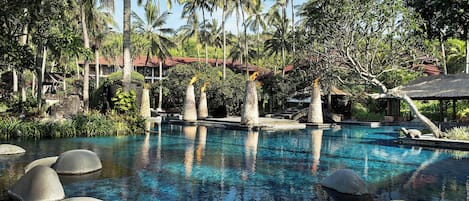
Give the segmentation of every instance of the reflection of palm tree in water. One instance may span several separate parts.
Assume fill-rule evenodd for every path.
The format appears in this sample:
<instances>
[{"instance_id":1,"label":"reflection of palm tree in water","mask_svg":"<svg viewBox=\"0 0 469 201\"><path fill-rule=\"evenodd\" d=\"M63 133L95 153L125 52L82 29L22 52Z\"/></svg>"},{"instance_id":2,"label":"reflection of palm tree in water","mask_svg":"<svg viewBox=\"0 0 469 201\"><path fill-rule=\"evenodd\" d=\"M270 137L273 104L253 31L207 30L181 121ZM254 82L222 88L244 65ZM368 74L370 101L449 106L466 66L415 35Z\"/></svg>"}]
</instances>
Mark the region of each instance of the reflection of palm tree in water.
<instances>
[{"instance_id":1,"label":"reflection of palm tree in water","mask_svg":"<svg viewBox=\"0 0 469 201\"><path fill-rule=\"evenodd\" d=\"M197 126L184 126L183 128L183 132L185 136L186 140L185 155L184 161L185 171L185 175L188 179L191 175L193 162L194 154L194 143L196 136L197 130Z\"/></svg>"},{"instance_id":2,"label":"reflection of palm tree in water","mask_svg":"<svg viewBox=\"0 0 469 201\"><path fill-rule=\"evenodd\" d=\"M196 151L196 160L198 165L200 165L202 160L202 156L204 155L204 151L206 143L206 139L207 129L205 126L199 126L199 136L198 143Z\"/></svg>"},{"instance_id":3,"label":"reflection of palm tree in water","mask_svg":"<svg viewBox=\"0 0 469 201\"><path fill-rule=\"evenodd\" d=\"M246 170L249 172L254 173L255 171L256 162L257 148L259 132L249 131L245 140L245 158ZM247 179L248 175L247 171L243 171L242 176L243 180Z\"/></svg>"},{"instance_id":4,"label":"reflection of palm tree in water","mask_svg":"<svg viewBox=\"0 0 469 201\"><path fill-rule=\"evenodd\" d=\"M322 143L323 130L321 129L311 130L312 149L313 160L312 161L311 171L313 175L317 175L316 174L320 160L320 155Z\"/></svg>"}]
</instances>

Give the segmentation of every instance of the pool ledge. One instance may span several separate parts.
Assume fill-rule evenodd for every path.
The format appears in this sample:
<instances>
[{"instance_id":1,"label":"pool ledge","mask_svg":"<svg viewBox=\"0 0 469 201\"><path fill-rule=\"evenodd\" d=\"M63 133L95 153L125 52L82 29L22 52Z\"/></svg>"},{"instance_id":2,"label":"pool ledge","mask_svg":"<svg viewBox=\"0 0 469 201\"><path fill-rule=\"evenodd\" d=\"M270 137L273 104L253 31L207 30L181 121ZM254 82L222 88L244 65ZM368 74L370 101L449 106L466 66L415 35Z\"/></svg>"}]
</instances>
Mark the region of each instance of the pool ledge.
<instances>
[{"instance_id":1,"label":"pool ledge","mask_svg":"<svg viewBox=\"0 0 469 201\"><path fill-rule=\"evenodd\" d=\"M456 140L442 139L432 138L428 137L422 138L413 138L401 137L396 140L396 143L400 144L411 145L423 146L427 147L440 148L452 149L465 150L469 150L469 141Z\"/></svg>"},{"instance_id":2,"label":"pool ledge","mask_svg":"<svg viewBox=\"0 0 469 201\"><path fill-rule=\"evenodd\" d=\"M170 123L179 124L205 125L206 126L219 127L228 129L239 130L266 130L270 131L275 130L297 130L306 128L306 124L300 123L296 121L283 119L265 118L263 117L259 118L259 123L254 126L240 125L240 117L227 117L225 118L208 118L201 120L196 121L198 122L185 122L181 120L170 120Z\"/></svg>"}]
</instances>

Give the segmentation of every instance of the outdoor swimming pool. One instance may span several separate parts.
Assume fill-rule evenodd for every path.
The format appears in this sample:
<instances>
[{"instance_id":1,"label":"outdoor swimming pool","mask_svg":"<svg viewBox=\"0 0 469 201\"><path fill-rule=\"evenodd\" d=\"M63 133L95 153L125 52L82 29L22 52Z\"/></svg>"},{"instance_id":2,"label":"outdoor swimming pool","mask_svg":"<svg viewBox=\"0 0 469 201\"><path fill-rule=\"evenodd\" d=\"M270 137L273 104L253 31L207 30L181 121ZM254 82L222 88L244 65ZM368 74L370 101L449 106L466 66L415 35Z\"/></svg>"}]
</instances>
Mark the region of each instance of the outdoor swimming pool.
<instances>
[{"instance_id":1,"label":"outdoor swimming pool","mask_svg":"<svg viewBox=\"0 0 469 201\"><path fill-rule=\"evenodd\" d=\"M164 124L160 128L156 127L154 131L160 131L147 136L103 137L95 138L79 138L33 141L18 141L13 143L25 148L28 152L21 156L12 156L0 158L0 200L6 199L6 190L23 174L23 167L34 159L57 155L70 149L83 148L96 152L102 161L104 167L101 171L80 177L60 176L67 197L88 196L106 200L311 200L316 198L315 189L322 179L335 170L343 168L352 169L366 181L369 190L377 195L379 200L399 199L404 200L466 200L469 176L469 152L430 149L397 145L392 142L398 134L397 127L382 127L378 128L343 126L337 129L319 130L309 129L293 131L265 132L255 132L228 130L202 126L185 126Z\"/></svg>"}]
</instances>

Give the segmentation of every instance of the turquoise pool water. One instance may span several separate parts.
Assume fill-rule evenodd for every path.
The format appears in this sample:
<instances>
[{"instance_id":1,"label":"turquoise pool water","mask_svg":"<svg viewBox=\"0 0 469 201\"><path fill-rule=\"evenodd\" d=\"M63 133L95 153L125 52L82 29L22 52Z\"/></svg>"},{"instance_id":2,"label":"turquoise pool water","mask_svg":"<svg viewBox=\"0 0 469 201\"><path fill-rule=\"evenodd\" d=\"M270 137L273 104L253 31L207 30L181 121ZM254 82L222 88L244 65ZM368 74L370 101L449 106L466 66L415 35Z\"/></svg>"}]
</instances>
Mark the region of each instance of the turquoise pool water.
<instances>
[{"instance_id":1,"label":"turquoise pool water","mask_svg":"<svg viewBox=\"0 0 469 201\"><path fill-rule=\"evenodd\" d=\"M164 125L155 129L155 133L145 136L105 137L13 142L27 149L27 154L0 158L0 200L6 199L6 190L23 174L23 167L34 159L56 155L71 149L82 148L92 150L100 156L103 164L103 170L92 174L79 177L61 176L67 197L88 196L106 200L314 200L318 182L335 170L343 168L353 169L366 181L369 190L376 195L377 200L466 200L469 185L469 153L464 151L439 150L398 145L392 142L398 134L397 127L383 127L377 128L344 126L340 128L324 130L309 129L294 131L270 132L259 132L237 131L201 126Z\"/></svg>"}]
</instances>

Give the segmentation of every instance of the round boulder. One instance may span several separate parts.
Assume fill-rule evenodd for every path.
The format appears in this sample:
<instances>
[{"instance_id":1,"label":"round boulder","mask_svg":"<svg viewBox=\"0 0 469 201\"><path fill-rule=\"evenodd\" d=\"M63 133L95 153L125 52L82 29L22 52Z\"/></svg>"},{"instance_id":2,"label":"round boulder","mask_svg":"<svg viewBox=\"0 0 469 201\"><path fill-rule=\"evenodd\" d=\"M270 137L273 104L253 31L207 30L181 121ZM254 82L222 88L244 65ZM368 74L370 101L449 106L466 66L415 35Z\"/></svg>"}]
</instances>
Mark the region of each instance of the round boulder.
<instances>
[{"instance_id":1,"label":"round boulder","mask_svg":"<svg viewBox=\"0 0 469 201\"><path fill-rule=\"evenodd\" d=\"M361 195L368 194L368 191L364 182L353 170L347 169L342 169L336 171L330 175L325 178L321 183L322 186L335 190L341 193L349 194L354 195Z\"/></svg>"},{"instance_id":2,"label":"round boulder","mask_svg":"<svg viewBox=\"0 0 469 201\"><path fill-rule=\"evenodd\" d=\"M48 157L35 160L30 163L24 168L25 172L26 173L33 168L40 165L48 167L52 167L54 165L58 158L58 156L54 156L52 157Z\"/></svg>"},{"instance_id":3,"label":"round boulder","mask_svg":"<svg viewBox=\"0 0 469 201\"><path fill-rule=\"evenodd\" d=\"M53 167L58 174L84 174L97 171L101 169L102 167L101 161L95 153L91 151L83 149L73 150L67 151L61 154L60 155L57 160Z\"/></svg>"},{"instance_id":4,"label":"round boulder","mask_svg":"<svg viewBox=\"0 0 469 201\"><path fill-rule=\"evenodd\" d=\"M22 148L18 146L10 144L0 144L0 155L4 155L17 154L25 153L25 150Z\"/></svg>"},{"instance_id":5,"label":"round boulder","mask_svg":"<svg viewBox=\"0 0 469 201\"><path fill-rule=\"evenodd\" d=\"M16 182L8 193L13 199L18 200L59 200L64 198L65 196L63 187L56 172L52 168L44 166L36 166L29 171Z\"/></svg>"},{"instance_id":6,"label":"round boulder","mask_svg":"<svg viewBox=\"0 0 469 201\"><path fill-rule=\"evenodd\" d=\"M102 201L102 200L90 197L74 197L72 198L68 198L61 201Z\"/></svg>"}]
</instances>

